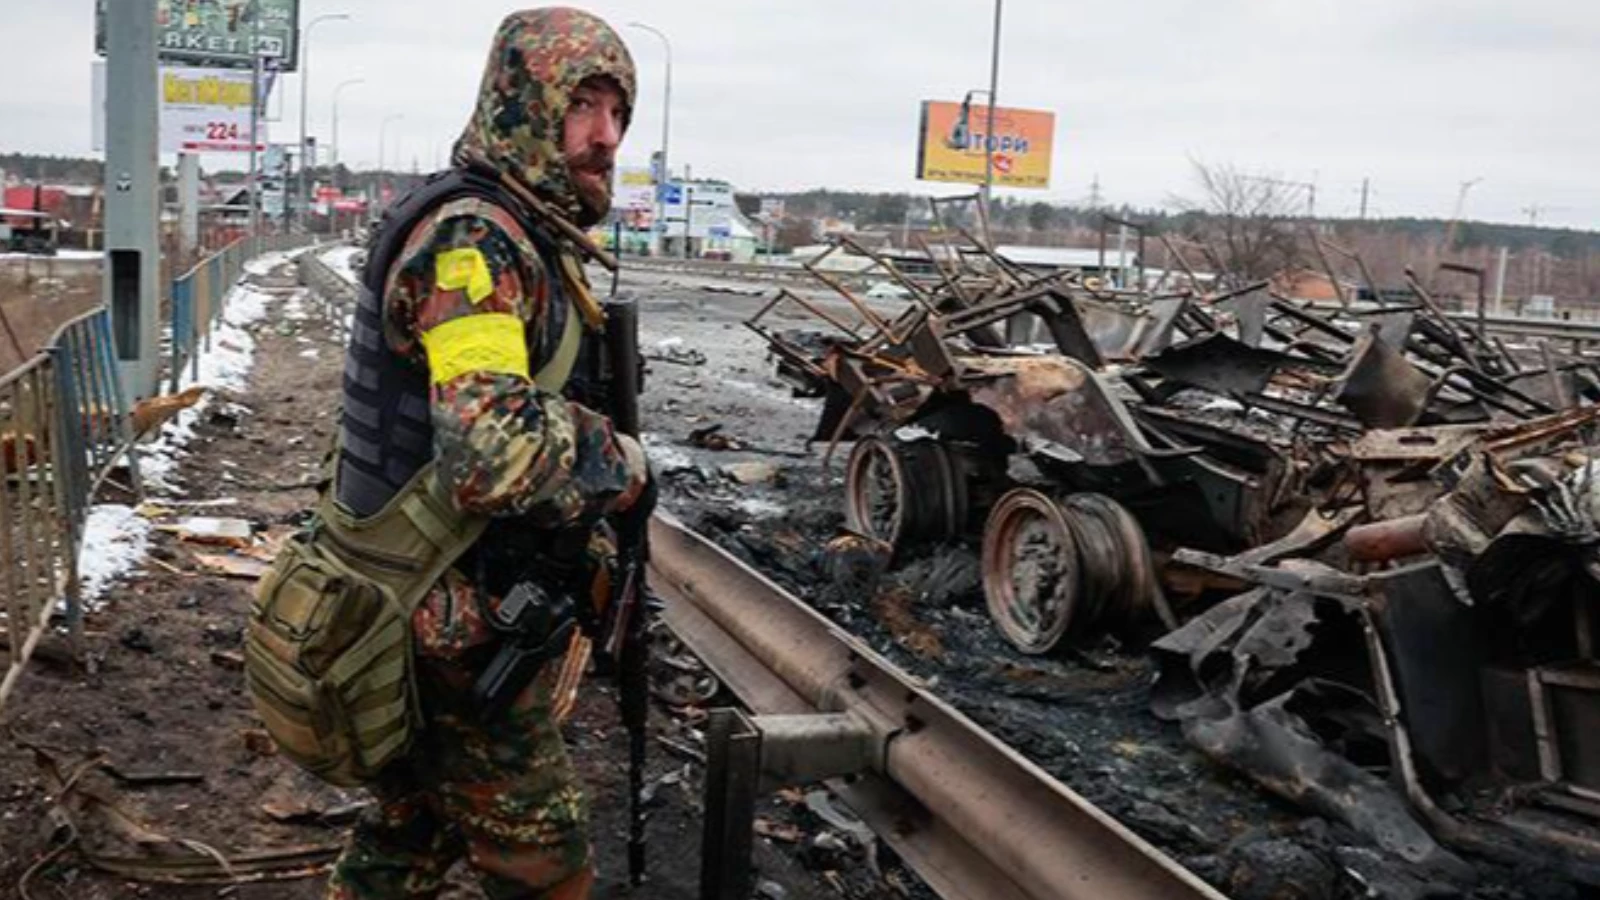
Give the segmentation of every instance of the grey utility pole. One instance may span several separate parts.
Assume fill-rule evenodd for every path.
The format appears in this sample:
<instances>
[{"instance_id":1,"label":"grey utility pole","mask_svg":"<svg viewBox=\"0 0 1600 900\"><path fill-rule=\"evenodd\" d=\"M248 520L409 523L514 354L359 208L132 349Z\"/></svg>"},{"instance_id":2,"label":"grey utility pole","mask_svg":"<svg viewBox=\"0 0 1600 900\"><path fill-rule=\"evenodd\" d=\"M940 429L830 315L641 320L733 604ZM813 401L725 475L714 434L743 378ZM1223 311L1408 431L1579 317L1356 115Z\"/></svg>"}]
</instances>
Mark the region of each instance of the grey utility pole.
<instances>
[{"instance_id":1,"label":"grey utility pole","mask_svg":"<svg viewBox=\"0 0 1600 900\"><path fill-rule=\"evenodd\" d=\"M158 80L155 0L123 0L106 4L106 121L104 298L110 312L123 393L129 403L152 396L158 387L159 341L158 137Z\"/></svg>"},{"instance_id":2,"label":"grey utility pole","mask_svg":"<svg viewBox=\"0 0 1600 900\"><path fill-rule=\"evenodd\" d=\"M999 101L998 94L998 74L1003 0L995 0L990 85L988 90L989 100L985 130L985 176L982 205L986 241L993 245L992 236L989 232L990 214L993 180L993 156L996 140L994 132L995 120L995 109Z\"/></svg>"},{"instance_id":3,"label":"grey utility pole","mask_svg":"<svg viewBox=\"0 0 1600 900\"><path fill-rule=\"evenodd\" d=\"M194 153L179 153L177 170L180 213L180 250L186 267L191 254L195 253L199 248L199 155Z\"/></svg>"},{"instance_id":4,"label":"grey utility pole","mask_svg":"<svg viewBox=\"0 0 1600 900\"><path fill-rule=\"evenodd\" d=\"M669 162L670 121L672 74L672 50L670 41L664 33L655 27L639 22L631 22L630 26L649 32L660 39L665 49L665 82L663 106L663 121L660 157L660 181L657 185L656 198L656 221L662 229L662 243L657 252L664 254L666 235L665 206L662 193L662 187L671 181ZM687 234L685 240L685 255L687 258Z\"/></svg>"},{"instance_id":5,"label":"grey utility pole","mask_svg":"<svg viewBox=\"0 0 1600 900\"><path fill-rule=\"evenodd\" d=\"M252 73L249 168L247 184L250 207L249 214L249 231L253 234L260 232L261 190L259 172L259 152L260 120L264 99L262 95L262 73L263 61L260 51L261 27L259 9L252 9L251 13L253 22L251 47Z\"/></svg>"},{"instance_id":6,"label":"grey utility pole","mask_svg":"<svg viewBox=\"0 0 1600 900\"><path fill-rule=\"evenodd\" d=\"M331 121L331 155L332 163L337 165L339 161L339 104L340 96L345 88L365 83L364 79L357 78L347 80L339 84L335 89L333 97Z\"/></svg>"},{"instance_id":7,"label":"grey utility pole","mask_svg":"<svg viewBox=\"0 0 1600 900\"><path fill-rule=\"evenodd\" d=\"M378 195L370 208L374 210L380 210L385 205L383 196L384 188L388 181L385 169L386 135L389 122L398 121L405 117L400 113L395 113L387 116L380 122L379 139L378 182Z\"/></svg>"},{"instance_id":8,"label":"grey utility pole","mask_svg":"<svg viewBox=\"0 0 1600 900\"><path fill-rule=\"evenodd\" d=\"M307 218L310 208L309 200L308 171L311 162L307 139L307 115L308 109L310 41L312 30L319 22L350 19L345 13L331 13L315 17L302 28L299 50L300 83L301 89L299 135L300 161L297 197L299 204L297 219L303 231L307 230Z\"/></svg>"}]
</instances>

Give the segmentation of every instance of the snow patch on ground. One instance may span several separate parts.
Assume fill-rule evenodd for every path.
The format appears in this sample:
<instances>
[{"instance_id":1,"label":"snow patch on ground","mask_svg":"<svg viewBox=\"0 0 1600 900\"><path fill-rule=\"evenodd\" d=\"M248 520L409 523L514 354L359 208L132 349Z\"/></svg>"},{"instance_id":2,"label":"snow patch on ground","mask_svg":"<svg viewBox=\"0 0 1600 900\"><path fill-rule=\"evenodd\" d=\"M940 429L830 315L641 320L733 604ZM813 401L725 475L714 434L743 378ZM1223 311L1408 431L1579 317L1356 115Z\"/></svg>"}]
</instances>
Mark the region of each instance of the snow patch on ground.
<instances>
[{"instance_id":1,"label":"snow patch on ground","mask_svg":"<svg viewBox=\"0 0 1600 900\"><path fill-rule=\"evenodd\" d=\"M182 460L187 457L186 446L194 439L194 425L211 405L216 392L240 392L246 388L254 360L256 341L249 329L264 319L276 298L249 285L238 284L224 300L224 314L212 334L210 349L200 355L197 376L191 377L192 369L186 368L181 388L199 384L211 389L196 405L180 412L163 426L158 438L141 449L139 456L140 471L146 487L158 493L177 494L183 490L177 471Z\"/></svg>"},{"instance_id":2,"label":"snow patch on ground","mask_svg":"<svg viewBox=\"0 0 1600 900\"><path fill-rule=\"evenodd\" d=\"M1245 411L1245 405L1233 399L1219 397L1211 400L1200 407L1200 412L1242 413Z\"/></svg>"},{"instance_id":3,"label":"snow patch on ground","mask_svg":"<svg viewBox=\"0 0 1600 900\"><path fill-rule=\"evenodd\" d=\"M92 507L87 517L79 560L80 593L85 604L93 605L118 580L132 571L144 558L148 550L152 527L150 522L128 506L116 504L105 504Z\"/></svg>"},{"instance_id":4,"label":"snow patch on ground","mask_svg":"<svg viewBox=\"0 0 1600 900\"><path fill-rule=\"evenodd\" d=\"M97 261L102 260L104 255L102 251L92 251L72 249L60 249L52 256L21 253L0 253L0 261L20 261L27 260L35 262L46 263L52 260L70 262Z\"/></svg>"},{"instance_id":5,"label":"snow patch on ground","mask_svg":"<svg viewBox=\"0 0 1600 900\"><path fill-rule=\"evenodd\" d=\"M358 256L363 254L363 248L349 245L341 245L328 249L320 254L321 260L340 276L353 284L359 283L360 275L356 265Z\"/></svg>"},{"instance_id":6,"label":"snow patch on ground","mask_svg":"<svg viewBox=\"0 0 1600 900\"><path fill-rule=\"evenodd\" d=\"M665 437L651 433L644 433L641 438L652 468L658 474L675 470L690 469L695 467L695 462L687 453L671 445Z\"/></svg>"},{"instance_id":7,"label":"snow patch on ground","mask_svg":"<svg viewBox=\"0 0 1600 900\"><path fill-rule=\"evenodd\" d=\"M789 510L786 506L770 500L754 497L742 499L736 502L736 508L755 519L766 519L777 518L787 514Z\"/></svg>"},{"instance_id":8,"label":"snow patch on ground","mask_svg":"<svg viewBox=\"0 0 1600 900\"><path fill-rule=\"evenodd\" d=\"M306 292L301 291L292 295L284 302L281 313L282 318L289 321L303 321L309 319L311 314L305 303L307 296Z\"/></svg>"},{"instance_id":9,"label":"snow patch on ground","mask_svg":"<svg viewBox=\"0 0 1600 900\"><path fill-rule=\"evenodd\" d=\"M784 391L740 379L721 377L719 381L728 387L771 402L791 405L807 409L816 409L822 405L819 399L795 397Z\"/></svg>"}]
</instances>

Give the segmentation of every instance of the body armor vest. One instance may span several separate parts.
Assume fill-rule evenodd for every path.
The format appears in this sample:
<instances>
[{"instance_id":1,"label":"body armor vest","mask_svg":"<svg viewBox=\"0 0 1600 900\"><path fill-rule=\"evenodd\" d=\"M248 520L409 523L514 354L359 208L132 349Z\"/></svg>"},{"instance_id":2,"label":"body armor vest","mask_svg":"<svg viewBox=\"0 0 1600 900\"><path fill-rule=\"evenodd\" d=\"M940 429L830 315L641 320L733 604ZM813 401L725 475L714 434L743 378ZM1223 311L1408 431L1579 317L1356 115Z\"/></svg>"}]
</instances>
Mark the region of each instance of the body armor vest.
<instances>
[{"instance_id":1,"label":"body armor vest","mask_svg":"<svg viewBox=\"0 0 1600 900\"><path fill-rule=\"evenodd\" d=\"M528 348L533 370L553 356L571 309L553 249L539 224L527 216L520 203L490 177L473 170L455 169L435 175L388 210L369 242L345 360L337 501L357 517L375 514L433 457L433 431L430 413L428 371L389 348L384 338L385 282L414 225L450 200L471 197L485 200L513 214L537 249L549 275L549 309L539 345ZM591 394L583 385L594 383L598 353L594 341L585 334L567 396Z\"/></svg>"}]
</instances>

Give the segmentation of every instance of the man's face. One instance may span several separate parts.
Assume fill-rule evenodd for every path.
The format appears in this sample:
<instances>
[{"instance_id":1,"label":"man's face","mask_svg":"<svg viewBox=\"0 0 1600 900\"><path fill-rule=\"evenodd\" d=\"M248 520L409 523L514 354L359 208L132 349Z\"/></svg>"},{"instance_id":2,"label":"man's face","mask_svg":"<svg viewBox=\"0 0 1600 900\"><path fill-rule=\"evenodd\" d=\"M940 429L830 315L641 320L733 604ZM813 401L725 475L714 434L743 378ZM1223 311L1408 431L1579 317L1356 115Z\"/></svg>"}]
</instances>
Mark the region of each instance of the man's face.
<instances>
[{"instance_id":1,"label":"man's face","mask_svg":"<svg viewBox=\"0 0 1600 900\"><path fill-rule=\"evenodd\" d=\"M609 79L591 78L582 82L573 92L563 127L563 153L580 201L587 214L597 222L610 208L612 178L617 150L626 128L627 110L623 95Z\"/></svg>"}]
</instances>

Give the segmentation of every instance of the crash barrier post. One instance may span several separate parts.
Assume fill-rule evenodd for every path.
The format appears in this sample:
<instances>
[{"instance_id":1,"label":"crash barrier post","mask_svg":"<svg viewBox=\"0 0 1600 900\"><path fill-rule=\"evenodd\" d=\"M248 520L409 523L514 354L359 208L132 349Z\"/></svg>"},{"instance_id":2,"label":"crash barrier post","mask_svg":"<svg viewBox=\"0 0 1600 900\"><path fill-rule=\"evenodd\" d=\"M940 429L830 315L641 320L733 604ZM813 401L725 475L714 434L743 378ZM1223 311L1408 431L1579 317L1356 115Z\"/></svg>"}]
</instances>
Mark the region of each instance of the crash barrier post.
<instances>
[{"instance_id":1,"label":"crash barrier post","mask_svg":"<svg viewBox=\"0 0 1600 900\"><path fill-rule=\"evenodd\" d=\"M43 351L0 379L0 590L0 657L6 664L0 683L0 710L20 679L21 671L58 612L62 614L75 648L81 633L83 611L78 581L78 557L92 496L120 459L127 457L133 490L139 487L127 407L118 378L109 315L102 306L63 324Z\"/></svg>"}]
</instances>

